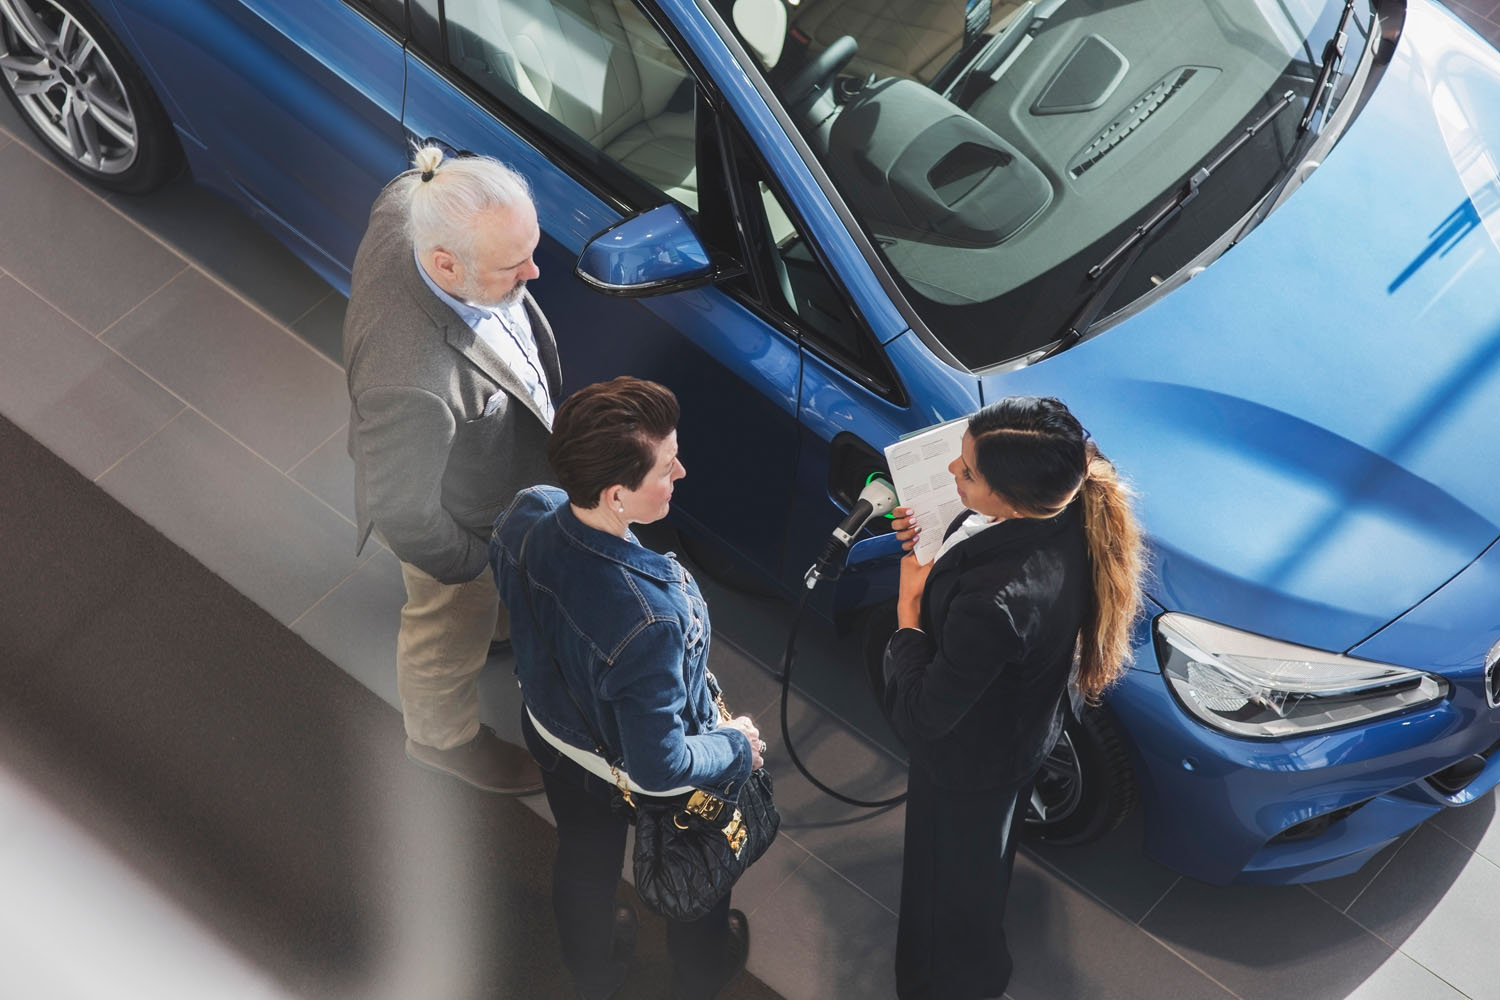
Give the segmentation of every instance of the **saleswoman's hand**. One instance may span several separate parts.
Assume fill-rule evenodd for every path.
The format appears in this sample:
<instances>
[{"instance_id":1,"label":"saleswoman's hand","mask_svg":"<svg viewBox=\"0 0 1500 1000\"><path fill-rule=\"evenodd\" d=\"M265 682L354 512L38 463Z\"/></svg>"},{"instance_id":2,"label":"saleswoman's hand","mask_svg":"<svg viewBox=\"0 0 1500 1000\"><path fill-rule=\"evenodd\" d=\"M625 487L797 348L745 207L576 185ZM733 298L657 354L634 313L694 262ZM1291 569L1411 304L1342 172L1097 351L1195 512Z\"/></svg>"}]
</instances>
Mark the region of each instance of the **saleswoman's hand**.
<instances>
[{"instance_id":1,"label":"saleswoman's hand","mask_svg":"<svg viewBox=\"0 0 1500 1000\"><path fill-rule=\"evenodd\" d=\"M910 507L896 507L893 512L895 516L892 520L891 526L898 537L901 541L903 550L911 552L920 536L920 529L917 525Z\"/></svg>"},{"instance_id":2,"label":"saleswoman's hand","mask_svg":"<svg viewBox=\"0 0 1500 1000\"><path fill-rule=\"evenodd\" d=\"M897 628L920 628L921 608L921 600L933 563L920 564L914 553L909 553L900 560L900 576L897 606Z\"/></svg>"},{"instance_id":3,"label":"saleswoman's hand","mask_svg":"<svg viewBox=\"0 0 1500 1000\"><path fill-rule=\"evenodd\" d=\"M724 727L738 730L744 734L749 742L752 755L752 769L758 769L764 766L764 760L763 755L767 748L766 744L761 738L759 732L749 716L739 716L723 723Z\"/></svg>"}]
</instances>

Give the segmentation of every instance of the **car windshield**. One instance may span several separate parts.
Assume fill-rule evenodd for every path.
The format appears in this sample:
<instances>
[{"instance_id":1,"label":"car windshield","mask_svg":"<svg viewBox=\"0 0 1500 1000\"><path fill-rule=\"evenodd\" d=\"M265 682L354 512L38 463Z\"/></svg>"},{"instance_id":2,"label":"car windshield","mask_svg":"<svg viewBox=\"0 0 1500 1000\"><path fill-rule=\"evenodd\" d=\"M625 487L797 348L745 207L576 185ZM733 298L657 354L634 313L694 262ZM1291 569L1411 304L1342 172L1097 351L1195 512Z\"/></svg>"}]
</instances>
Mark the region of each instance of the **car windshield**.
<instances>
[{"instance_id":1,"label":"car windshield","mask_svg":"<svg viewBox=\"0 0 1500 1000\"><path fill-rule=\"evenodd\" d=\"M1100 283L1087 273L1155 212L1191 174L1292 93L1291 104L1226 160L1194 201L1136 256L1097 312L1106 317L1159 288L1245 216L1307 150L1297 129L1345 7L1343 0L967 0L736 0L728 17L925 324L964 365L977 370L1024 356L1051 344ZM1348 23L1347 55L1311 131L1338 106L1366 48L1372 21L1369 0L1359 0Z\"/></svg>"}]
</instances>

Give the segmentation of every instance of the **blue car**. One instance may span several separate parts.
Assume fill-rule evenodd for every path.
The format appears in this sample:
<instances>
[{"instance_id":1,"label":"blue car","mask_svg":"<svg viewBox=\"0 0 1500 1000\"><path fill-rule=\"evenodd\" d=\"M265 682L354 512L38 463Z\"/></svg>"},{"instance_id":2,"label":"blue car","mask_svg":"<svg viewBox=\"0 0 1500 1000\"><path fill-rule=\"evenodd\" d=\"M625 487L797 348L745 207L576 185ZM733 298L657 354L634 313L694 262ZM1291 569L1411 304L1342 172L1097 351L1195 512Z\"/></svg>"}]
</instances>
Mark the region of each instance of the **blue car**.
<instances>
[{"instance_id":1,"label":"blue car","mask_svg":"<svg viewBox=\"0 0 1500 1000\"><path fill-rule=\"evenodd\" d=\"M20 0L0 0L0 78L25 119L73 171L109 189L145 192L187 164L198 181L238 202L333 284L343 289L372 200L420 141L500 157L531 177L544 227L538 293L560 335L571 386L627 372L669 383L683 400L682 448L692 472L677 491L679 521L706 559L790 592L895 438L1012 393L1062 396L1136 485L1154 561L1132 669L1103 706L1076 717L1039 778L1028 823L1038 837L1077 843L1099 835L1139 800L1150 857L1205 882L1295 882L1347 874L1421 820L1487 795L1500 779L1500 418L1500 55L1431 0ZM895 539L875 526L820 609L880 646L894 589Z\"/></svg>"}]
</instances>

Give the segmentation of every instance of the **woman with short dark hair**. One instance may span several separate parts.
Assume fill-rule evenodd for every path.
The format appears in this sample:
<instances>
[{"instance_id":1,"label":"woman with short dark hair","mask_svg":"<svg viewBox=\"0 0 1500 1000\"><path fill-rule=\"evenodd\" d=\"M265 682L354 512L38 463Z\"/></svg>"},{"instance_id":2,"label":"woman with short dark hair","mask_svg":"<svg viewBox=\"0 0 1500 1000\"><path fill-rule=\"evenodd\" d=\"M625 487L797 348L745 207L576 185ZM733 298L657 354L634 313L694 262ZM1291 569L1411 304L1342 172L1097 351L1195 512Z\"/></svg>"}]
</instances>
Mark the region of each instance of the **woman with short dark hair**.
<instances>
[{"instance_id":1,"label":"woman with short dark hair","mask_svg":"<svg viewBox=\"0 0 1500 1000\"><path fill-rule=\"evenodd\" d=\"M924 567L910 553L902 560L896 624L885 654L886 714L911 751L896 964L897 994L903 1000L975 1000L1003 995L1013 969L1002 924L1015 848L1013 829L1025 794L1060 733L1071 672L1081 696L1095 702L1128 664L1130 628L1140 606L1141 534L1117 473L1064 404L1053 398L1011 397L987 406L970 418L958 456L949 464L966 511L949 526L939 554ZM905 507L893 524L909 550L918 534Z\"/></svg>"},{"instance_id":2,"label":"woman with short dark hair","mask_svg":"<svg viewBox=\"0 0 1500 1000\"><path fill-rule=\"evenodd\" d=\"M766 746L749 717L721 715L718 687L707 666L710 632L706 605L694 580L675 558L640 546L629 526L657 521L668 513L674 485L686 472L676 453L677 402L670 390L653 382L624 377L582 388L558 407L547 451L561 489L537 486L521 492L497 521L489 550L499 590L512 611L512 637L525 708L522 722L526 743L539 764L560 839L553 880L553 902L564 958L581 998L612 997L625 979L635 915L613 901L624 858L627 823L610 808L618 787L637 795L674 796L701 789L733 802L753 770L762 766ZM748 924L726 897L699 921L668 923L668 949L674 964L674 996L683 1000L710 999L742 968L748 948Z\"/></svg>"}]
</instances>

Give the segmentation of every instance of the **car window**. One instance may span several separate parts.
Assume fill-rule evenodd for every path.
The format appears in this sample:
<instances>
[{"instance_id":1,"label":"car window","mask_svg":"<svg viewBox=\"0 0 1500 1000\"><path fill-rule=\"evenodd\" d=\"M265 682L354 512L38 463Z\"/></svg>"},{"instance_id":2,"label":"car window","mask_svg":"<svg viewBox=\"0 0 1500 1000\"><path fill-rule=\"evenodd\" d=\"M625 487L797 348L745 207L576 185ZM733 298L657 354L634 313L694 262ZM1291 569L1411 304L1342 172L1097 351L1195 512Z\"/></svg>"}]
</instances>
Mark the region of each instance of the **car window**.
<instances>
[{"instance_id":1,"label":"car window","mask_svg":"<svg viewBox=\"0 0 1500 1000\"><path fill-rule=\"evenodd\" d=\"M398 35L405 35L407 26L406 0L345 0L355 7L364 9L374 16L376 20L384 22Z\"/></svg>"},{"instance_id":2,"label":"car window","mask_svg":"<svg viewBox=\"0 0 1500 1000\"><path fill-rule=\"evenodd\" d=\"M655 190L695 211L698 201L695 150L694 88L691 76L657 27L630 0L448 0L444 9L449 63L474 83L513 107L523 101L544 113L546 123L576 137Z\"/></svg>"},{"instance_id":3,"label":"car window","mask_svg":"<svg viewBox=\"0 0 1500 1000\"><path fill-rule=\"evenodd\" d=\"M1123 269L1100 315L1106 316L1171 287L1301 161L1316 133L1298 125L1346 5L1340 0L809 0L789 5L790 15L743 0L711 0L749 52L746 72L760 72L831 177L917 316L965 366L976 370L1025 357L1059 338L1075 312L1101 288L1093 269L1215 155L1249 135L1192 206ZM1323 122L1341 104L1370 48L1372 7L1361 0L1348 23L1347 55L1320 110Z\"/></svg>"},{"instance_id":4,"label":"car window","mask_svg":"<svg viewBox=\"0 0 1500 1000\"><path fill-rule=\"evenodd\" d=\"M763 216L760 223L769 241L767 306L799 331L804 341L868 387L887 394L895 385L882 354L797 224L783 197L763 180L756 182Z\"/></svg>"}]
</instances>

